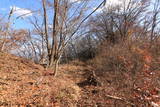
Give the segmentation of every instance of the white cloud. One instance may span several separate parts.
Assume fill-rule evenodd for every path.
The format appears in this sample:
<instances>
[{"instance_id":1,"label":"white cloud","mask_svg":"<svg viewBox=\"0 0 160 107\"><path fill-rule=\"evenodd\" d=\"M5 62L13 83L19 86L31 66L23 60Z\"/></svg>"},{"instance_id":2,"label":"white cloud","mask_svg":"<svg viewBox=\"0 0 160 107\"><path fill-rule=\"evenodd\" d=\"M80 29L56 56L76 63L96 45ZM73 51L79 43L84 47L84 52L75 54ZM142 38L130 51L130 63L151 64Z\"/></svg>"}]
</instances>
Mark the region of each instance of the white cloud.
<instances>
[{"instance_id":1,"label":"white cloud","mask_svg":"<svg viewBox=\"0 0 160 107\"><path fill-rule=\"evenodd\" d=\"M30 16L32 16L32 11L31 10L18 7L14 6L11 6L10 9L14 8L13 9L13 14L17 15L18 16L24 15L25 16L21 16L24 18Z\"/></svg>"},{"instance_id":2,"label":"white cloud","mask_svg":"<svg viewBox=\"0 0 160 107\"><path fill-rule=\"evenodd\" d=\"M83 0L70 0L70 2L75 2L79 3Z\"/></svg>"},{"instance_id":3,"label":"white cloud","mask_svg":"<svg viewBox=\"0 0 160 107\"><path fill-rule=\"evenodd\" d=\"M97 12L102 12L104 8L105 9L106 9L118 6L123 7L127 7L130 1L131 0L106 0L106 3L104 7L98 9ZM95 9L95 8L94 7L94 9Z\"/></svg>"},{"instance_id":4,"label":"white cloud","mask_svg":"<svg viewBox=\"0 0 160 107\"><path fill-rule=\"evenodd\" d=\"M53 26L54 25L50 24L49 23L48 28L52 29L50 28L53 28Z\"/></svg>"},{"instance_id":5,"label":"white cloud","mask_svg":"<svg viewBox=\"0 0 160 107\"><path fill-rule=\"evenodd\" d=\"M105 7L111 6L115 6L120 5L122 4L122 0L107 0L106 3Z\"/></svg>"},{"instance_id":6,"label":"white cloud","mask_svg":"<svg viewBox=\"0 0 160 107\"><path fill-rule=\"evenodd\" d=\"M135 0L107 0L106 3L105 8L111 7L120 6L124 7L125 5L125 7L128 6L129 2L131 1L131 2Z\"/></svg>"},{"instance_id":7,"label":"white cloud","mask_svg":"<svg viewBox=\"0 0 160 107\"><path fill-rule=\"evenodd\" d=\"M123 2L123 0L106 0L105 6L104 6L100 8L96 11L98 13L103 11L103 9L117 6L122 4ZM125 0L127 1L129 0ZM94 7L93 9L95 9Z\"/></svg>"}]
</instances>

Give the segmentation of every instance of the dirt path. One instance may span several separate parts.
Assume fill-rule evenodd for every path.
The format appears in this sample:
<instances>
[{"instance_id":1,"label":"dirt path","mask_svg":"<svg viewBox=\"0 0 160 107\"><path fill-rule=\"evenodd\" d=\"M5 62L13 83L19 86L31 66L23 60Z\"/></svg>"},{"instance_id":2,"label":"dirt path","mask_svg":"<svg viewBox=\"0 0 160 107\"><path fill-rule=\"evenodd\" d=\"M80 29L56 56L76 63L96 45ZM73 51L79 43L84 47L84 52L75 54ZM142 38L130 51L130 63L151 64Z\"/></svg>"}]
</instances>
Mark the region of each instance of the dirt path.
<instances>
[{"instance_id":1,"label":"dirt path","mask_svg":"<svg viewBox=\"0 0 160 107\"><path fill-rule=\"evenodd\" d=\"M65 69L66 70L67 70L66 74L68 75L68 78L72 79L75 83L76 84L80 87L81 91L81 97L77 103L77 107L116 107L111 105L109 104L115 102L111 99L108 99L105 95L105 91L104 87L100 86L95 86L84 82L88 82L87 81L87 78L90 76L91 72L92 69L90 67L86 66L76 66L76 68L70 66L68 66L68 70L66 66ZM83 84L84 83L84 85L79 85L82 84Z\"/></svg>"},{"instance_id":2,"label":"dirt path","mask_svg":"<svg viewBox=\"0 0 160 107\"><path fill-rule=\"evenodd\" d=\"M66 74L68 75L68 78L72 79L76 85L77 84L80 87L81 91L81 97L78 101L76 107L141 107L136 105L139 105L137 104L145 105L145 107L150 107L150 101L149 103L145 102L147 104L144 104L144 102L139 101L139 97L138 99L136 96L134 100L134 93L130 87L125 87L117 88L119 87L115 85L116 81L111 81L113 82L107 81L102 81L105 82L105 85L99 86L99 85L97 86L86 83L89 76L90 76L91 72L93 69L87 66L72 66L74 67L69 66L69 69L65 68L65 70L67 70ZM142 98L141 93L137 94ZM110 78L114 79L112 77L108 77L106 78ZM138 101L140 102L135 102ZM123 85L122 83L121 85Z\"/></svg>"}]
</instances>

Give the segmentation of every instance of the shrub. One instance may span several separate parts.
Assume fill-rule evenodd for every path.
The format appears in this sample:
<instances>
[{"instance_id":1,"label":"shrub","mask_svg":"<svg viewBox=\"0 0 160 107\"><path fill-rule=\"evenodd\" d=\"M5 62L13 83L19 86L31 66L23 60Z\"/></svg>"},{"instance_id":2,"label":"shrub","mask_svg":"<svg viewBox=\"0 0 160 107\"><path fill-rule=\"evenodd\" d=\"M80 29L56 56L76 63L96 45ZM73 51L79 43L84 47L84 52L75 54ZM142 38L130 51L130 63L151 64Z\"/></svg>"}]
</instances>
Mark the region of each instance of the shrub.
<instances>
[{"instance_id":1,"label":"shrub","mask_svg":"<svg viewBox=\"0 0 160 107\"><path fill-rule=\"evenodd\" d=\"M100 77L102 82L104 83L104 87L108 88L107 87L110 83L109 87L114 87L115 91L114 89L112 93L109 92L109 94L113 94L117 93L117 94L126 98L135 103L135 105L140 106L148 106L152 103L150 102L156 101L152 94L153 92L157 93L159 92L155 89L160 89L160 82L158 78L159 78L160 74L160 66L159 68L160 63L159 52L160 46L160 42L154 43L151 47L148 41L132 41L132 43L120 43L113 45L111 45L107 43L106 42L101 45L100 48L98 55L92 60L90 62L96 69L96 75Z\"/></svg>"}]
</instances>

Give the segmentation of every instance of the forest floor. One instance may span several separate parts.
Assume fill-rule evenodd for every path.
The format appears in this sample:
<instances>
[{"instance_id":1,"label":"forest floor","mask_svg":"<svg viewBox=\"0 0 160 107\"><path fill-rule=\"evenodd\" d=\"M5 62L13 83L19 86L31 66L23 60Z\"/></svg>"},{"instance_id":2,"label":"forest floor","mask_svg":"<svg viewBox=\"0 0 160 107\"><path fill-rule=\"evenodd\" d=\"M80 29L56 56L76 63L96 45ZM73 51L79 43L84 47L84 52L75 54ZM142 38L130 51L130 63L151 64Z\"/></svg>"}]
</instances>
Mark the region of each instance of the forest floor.
<instances>
[{"instance_id":1,"label":"forest floor","mask_svg":"<svg viewBox=\"0 0 160 107\"><path fill-rule=\"evenodd\" d=\"M52 70L45 70L42 66L34 64L34 63L28 60L4 53L0 53L0 106L15 107L134 107L134 101L130 99L130 93L128 92L125 93L126 90L122 90L115 87L115 83L114 86L109 80L105 81L101 80L97 77L91 79L93 68L83 63L75 64L68 64L60 65L58 75L54 78L52 74ZM159 101L160 96L156 94L156 99L152 102L155 107L159 107L160 99Z\"/></svg>"}]
</instances>

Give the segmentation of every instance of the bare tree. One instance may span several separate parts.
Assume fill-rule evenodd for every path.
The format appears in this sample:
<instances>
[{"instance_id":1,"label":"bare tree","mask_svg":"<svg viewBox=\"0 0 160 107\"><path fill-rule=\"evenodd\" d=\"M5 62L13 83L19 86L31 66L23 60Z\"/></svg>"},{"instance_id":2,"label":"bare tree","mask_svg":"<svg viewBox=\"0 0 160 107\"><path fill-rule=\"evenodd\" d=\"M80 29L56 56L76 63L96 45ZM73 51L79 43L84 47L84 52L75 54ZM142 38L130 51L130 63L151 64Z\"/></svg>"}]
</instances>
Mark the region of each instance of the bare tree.
<instances>
[{"instance_id":1,"label":"bare tree","mask_svg":"<svg viewBox=\"0 0 160 107\"><path fill-rule=\"evenodd\" d=\"M27 40L30 40L22 45L24 45L22 49L21 51L23 51L23 48L24 48L29 51L25 52L22 52L23 53L29 57L33 57L37 55L41 55L36 58L39 60L45 58L46 58L47 68L52 68L54 71L54 76L56 75L59 61L65 49L69 43L72 38L76 35L77 36L81 34L79 31L82 26L86 20L100 8L105 2L105 0L100 3L94 10L88 6L91 6L89 5L91 1L92 0L84 0L72 2L71 0L55 0L51 1L47 0L42 0L42 14L43 20L39 20L38 17L31 18L30 21L34 28L32 32L29 34L33 34L30 39ZM35 35L39 35L41 37L39 38L34 39ZM18 18L22 16L24 16L23 15L16 17ZM38 44L35 42L39 40ZM52 12L51 14L51 10L52 8ZM32 11L35 12L37 11Z\"/></svg>"},{"instance_id":2,"label":"bare tree","mask_svg":"<svg viewBox=\"0 0 160 107\"><path fill-rule=\"evenodd\" d=\"M48 62L47 63L48 67L53 69L54 71L54 76L56 75L59 61L63 52L64 52L65 48L71 39L75 34L77 35L80 28L83 23L99 8L105 3L105 0L94 10L89 14L86 16L88 8L88 3L91 1L81 0L81 2L79 3L72 2L69 0L55 0L52 2L46 1L47 0L42 0L43 10L44 28L44 38L47 49L47 58ZM53 6L53 14L52 12L53 17L52 24L52 29L49 29L49 20L47 10L47 4L50 4L50 6ZM52 4L53 2L53 5Z\"/></svg>"},{"instance_id":3,"label":"bare tree","mask_svg":"<svg viewBox=\"0 0 160 107\"><path fill-rule=\"evenodd\" d=\"M131 36L134 37L136 33L133 33L136 28L141 28L140 25L141 27L140 23L142 23L144 18L143 18L145 14L146 10L149 5L147 4L150 2L142 0L141 1L131 0L128 1L127 4L125 0L121 0L124 1L123 3L117 6L110 7L103 10L103 12L97 15L97 18L92 18L90 24L93 35L97 35L97 38L102 41L107 39L108 40L112 43L114 44L118 42L119 41L124 41L131 37Z\"/></svg>"},{"instance_id":4,"label":"bare tree","mask_svg":"<svg viewBox=\"0 0 160 107\"><path fill-rule=\"evenodd\" d=\"M12 8L8 16L8 19L4 30L6 31L3 31L3 36L2 43L0 49L0 51L4 51L7 39L7 38L9 35L8 36L9 32L9 31L11 23L11 17L13 13L13 8Z\"/></svg>"}]
</instances>

